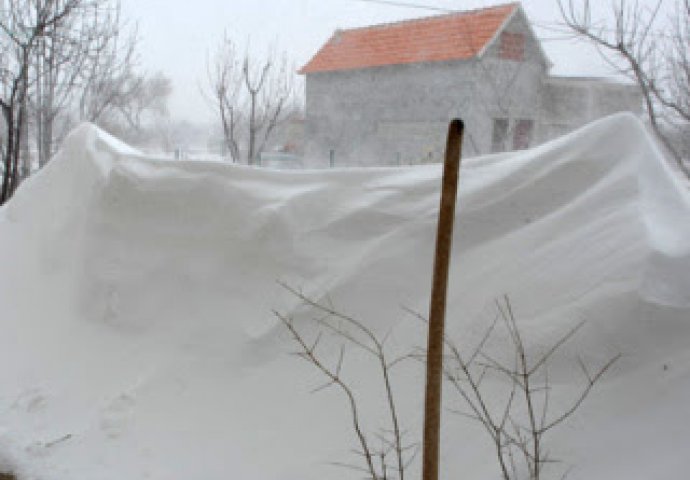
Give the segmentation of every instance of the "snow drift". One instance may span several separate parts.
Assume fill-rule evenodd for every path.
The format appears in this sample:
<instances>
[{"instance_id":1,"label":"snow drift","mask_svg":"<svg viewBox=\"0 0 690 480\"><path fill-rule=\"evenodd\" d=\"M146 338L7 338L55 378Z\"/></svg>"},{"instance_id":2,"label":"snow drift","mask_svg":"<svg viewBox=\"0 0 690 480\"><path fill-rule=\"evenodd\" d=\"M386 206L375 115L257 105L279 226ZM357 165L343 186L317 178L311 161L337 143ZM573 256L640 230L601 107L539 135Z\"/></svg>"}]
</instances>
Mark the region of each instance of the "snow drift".
<instances>
[{"instance_id":1,"label":"snow drift","mask_svg":"<svg viewBox=\"0 0 690 480\"><path fill-rule=\"evenodd\" d=\"M299 313L297 300L275 283L278 278L316 298L329 294L338 308L363 320L378 333L392 332L397 349L423 344L423 331L400 307L427 311L440 176L440 166L281 172L206 163L160 161L145 157L89 125L82 125L67 138L61 151L43 171L25 183L0 215L0 465L28 479L290 479L353 478L359 473L332 467L328 462L343 461L354 441L346 407L337 392L309 395L319 376L287 354L293 347L271 310ZM448 332L452 338L467 339L484 327L495 299L508 293L529 344L538 349L584 318L588 324L565 353L597 361L619 352L624 354L569 426L552 438L553 449L570 465L572 479L685 479L690 463L687 435L690 419L690 206L688 191L676 182L644 128L631 116L618 114L533 150L471 159L462 167L449 301ZM499 477L490 452L461 418L444 413L443 476L495 479ZM421 372L414 370L395 384L414 435L420 424ZM345 367L350 377L366 384L367 369L356 359ZM567 387L577 378L563 368L558 381Z\"/></svg>"}]
</instances>

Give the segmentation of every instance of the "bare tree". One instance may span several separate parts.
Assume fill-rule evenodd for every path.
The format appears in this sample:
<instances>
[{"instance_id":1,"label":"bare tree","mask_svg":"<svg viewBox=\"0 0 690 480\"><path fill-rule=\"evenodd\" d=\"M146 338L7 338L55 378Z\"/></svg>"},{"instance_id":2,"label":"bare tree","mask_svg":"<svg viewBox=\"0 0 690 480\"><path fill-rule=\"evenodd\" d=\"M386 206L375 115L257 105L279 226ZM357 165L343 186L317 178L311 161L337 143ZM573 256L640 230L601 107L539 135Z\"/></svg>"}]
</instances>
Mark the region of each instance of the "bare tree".
<instances>
[{"instance_id":1,"label":"bare tree","mask_svg":"<svg viewBox=\"0 0 690 480\"><path fill-rule=\"evenodd\" d=\"M671 28L667 36L668 46L664 51L663 72L663 79L652 84L653 91L670 116L669 124L679 126L676 131L679 141L675 142L676 153L685 163L685 173L689 171L690 152L690 0L676 2L674 15L671 19Z\"/></svg>"},{"instance_id":2,"label":"bare tree","mask_svg":"<svg viewBox=\"0 0 690 480\"><path fill-rule=\"evenodd\" d=\"M167 118L168 112L167 104L172 90L172 84L169 78L159 72L151 75L133 73L125 78L116 78L105 82L107 90L93 92L91 100L98 109L97 118L89 119L110 133L128 142L139 143L147 137L159 133L155 125ZM105 91L110 92L105 96L101 95Z\"/></svg>"},{"instance_id":3,"label":"bare tree","mask_svg":"<svg viewBox=\"0 0 690 480\"><path fill-rule=\"evenodd\" d=\"M119 104L126 104L139 89L143 79L134 76L134 55L137 42L136 28L129 30L122 18L119 0L79 0L79 15L73 15L39 39L35 52L31 72L34 88L29 93L40 167L44 165L53 153L54 145L71 125L70 118L76 117L81 120L98 121L105 112ZM48 0L33 0L36 7L44 4ZM56 131L58 120L62 128L60 132ZM60 0L52 7L60 8ZM74 116L75 106L78 111Z\"/></svg>"},{"instance_id":4,"label":"bare tree","mask_svg":"<svg viewBox=\"0 0 690 480\"><path fill-rule=\"evenodd\" d=\"M172 92L172 81L160 71L150 76L140 75L135 79L136 87L125 101L117 104L116 107L131 128L137 130L144 128L145 121L145 117L148 113L157 116L165 116L168 112L167 102L169 96Z\"/></svg>"},{"instance_id":5,"label":"bare tree","mask_svg":"<svg viewBox=\"0 0 690 480\"><path fill-rule=\"evenodd\" d=\"M219 116L223 134L224 148L229 154L232 161L237 163L240 159L240 150L238 140L239 124L242 112L242 106L240 102L240 94L243 82L242 75L242 68L237 56L234 44L226 34L217 52L212 66L207 63L207 77L215 110Z\"/></svg>"},{"instance_id":6,"label":"bare tree","mask_svg":"<svg viewBox=\"0 0 690 480\"><path fill-rule=\"evenodd\" d=\"M172 91L172 81L161 72L150 74L137 71L137 50L139 38L136 27L130 28L121 16L119 0L98 0L106 6L104 11L96 16L98 23L94 24L95 37L89 50L88 61L85 63L79 84L75 90L76 98L76 117L81 121L89 121L128 141L139 141L144 133L150 130L150 123L164 119L168 113L168 101Z\"/></svg>"},{"instance_id":7,"label":"bare tree","mask_svg":"<svg viewBox=\"0 0 690 480\"><path fill-rule=\"evenodd\" d=\"M627 76L638 85L642 93L651 128L685 175L690 179L690 168L684 162L678 147L674 145L665 128L677 126L680 121L686 128L690 121L690 28L690 0L675 0L676 15L671 20L671 29L660 26L660 11L663 0L659 0L651 6L647 3L634 0L616 0L611 3L611 18L607 21L599 21L593 18L590 0L584 0L577 5L573 0L558 0L563 19L568 28L595 44L602 58L618 72Z\"/></svg>"},{"instance_id":8,"label":"bare tree","mask_svg":"<svg viewBox=\"0 0 690 480\"><path fill-rule=\"evenodd\" d=\"M147 117L156 119L167 115L167 101L172 89L170 80L162 74L149 75L136 72L136 49L138 40L136 28L129 29L121 17L119 0L0 0L0 55L0 105L4 119L2 139L4 172L0 204L6 202L29 170L28 159L30 126L34 133L40 166L44 165L53 153L55 144L76 120L92 121L112 132L131 140L142 133Z\"/></svg>"},{"instance_id":9,"label":"bare tree","mask_svg":"<svg viewBox=\"0 0 690 480\"><path fill-rule=\"evenodd\" d=\"M671 19L671 28L668 33L662 58L662 71L657 73L657 77L652 79L651 88L663 106L669 109L680 118L686 122L690 122L690 0L684 0L676 2L674 14Z\"/></svg>"},{"instance_id":10,"label":"bare tree","mask_svg":"<svg viewBox=\"0 0 690 480\"><path fill-rule=\"evenodd\" d=\"M89 4L80 4L80 14L70 16L37 40L30 71L32 79L33 90L28 93L33 121L35 125L36 142L40 167L45 164L52 153L55 121L70 100L89 56L89 49L94 42L95 36L100 33L97 24L103 1L97 0ZM48 3L46 0L36 0L32 6L37 9ZM61 2L52 2L48 7L59 10Z\"/></svg>"},{"instance_id":11,"label":"bare tree","mask_svg":"<svg viewBox=\"0 0 690 480\"><path fill-rule=\"evenodd\" d=\"M0 199L0 205L4 204L13 194L20 181L19 171L20 151L26 139L27 105L31 79L30 74L31 62L41 39L51 34L61 26L71 16L79 14L80 0L47 0L41 4L22 0L4 0L3 5L3 15L0 19L0 47L3 59L0 68L0 82L2 90L0 94L0 107L3 115L5 131L3 137L4 145L3 154L4 174Z\"/></svg>"},{"instance_id":12,"label":"bare tree","mask_svg":"<svg viewBox=\"0 0 690 480\"><path fill-rule=\"evenodd\" d=\"M290 114L294 92L293 83L294 73L286 54L268 53L266 57L258 60L247 50L241 59L237 54L236 47L227 34L215 54L212 64L208 68L208 83L215 110L220 119L225 145L234 161L239 160L241 147L246 148L246 162L251 165L258 162L259 157L266 147L274 131Z\"/></svg>"},{"instance_id":13,"label":"bare tree","mask_svg":"<svg viewBox=\"0 0 690 480\"><path fill-rule=\"evenodd\" d=\"M136 30L128 32L124 31L120 23L119 4L116 13L104 21L104 33L96 44L94 50L94 54L86 66L78 98L78 119L96 123L111 109L116 105L126 103L127 99L136 92L139 87L139 81L136 77L134 70L138 38Z\"/></svg>"}]
</instances>

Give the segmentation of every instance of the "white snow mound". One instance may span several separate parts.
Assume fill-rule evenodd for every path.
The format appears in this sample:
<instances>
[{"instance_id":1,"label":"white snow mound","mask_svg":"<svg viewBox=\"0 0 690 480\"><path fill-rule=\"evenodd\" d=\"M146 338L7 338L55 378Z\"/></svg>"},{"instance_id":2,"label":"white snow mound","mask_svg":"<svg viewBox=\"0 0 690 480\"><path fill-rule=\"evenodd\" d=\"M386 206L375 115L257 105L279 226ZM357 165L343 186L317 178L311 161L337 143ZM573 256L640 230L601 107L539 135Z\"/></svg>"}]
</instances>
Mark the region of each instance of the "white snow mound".
<instances>
[{"instance_id":1,"label":"white snow mound","mask_svg":"<svg viewBox=\"0 0 690 480\"><path fill-rule=\"evenodd\" d=\"M347 453L355 444L345 401L336 391L309 394L322 381L309 365L287 355L295 347L271 310L297 314L304 332L310 325L298 301L275 282L280 279L319 300L328 294L337 308L362 320L381 336L392 331L391 347L404 351L424 343L423 328L402 309L427 310L441 170L439 166L283 172L208 163L163 161L147 158L90 125L82 125L67 138L62 149L44 170L26 182L0 214L0 469L12 470L25 479L57 480L284 479L360 478L358 471L335 468L328 463L357 461ZM569 479L682 479L690 469L690 214L689 192L675 180L643 126L632 116L621 114L598 121L572 134L532 150L470 159L462 165L448 307L448 335L460 342L474 338L494 316L493 301L508 294L531 350L545 347L583 318L588 323L563 352L596 364L619 352L624 356L604 378L570 424L552 437L554 453L572 467ZM495 479L499 477L490 444L473 436L479 431L462 418L444 412L443 478ZM412 437L420 432L421 368L413 362L395 384ZM365 394L370 391L370 366L350 351L342 370ZM580 377L565 364L554 366L553 381L573 389Z\"/></svg>"}]
</instances>

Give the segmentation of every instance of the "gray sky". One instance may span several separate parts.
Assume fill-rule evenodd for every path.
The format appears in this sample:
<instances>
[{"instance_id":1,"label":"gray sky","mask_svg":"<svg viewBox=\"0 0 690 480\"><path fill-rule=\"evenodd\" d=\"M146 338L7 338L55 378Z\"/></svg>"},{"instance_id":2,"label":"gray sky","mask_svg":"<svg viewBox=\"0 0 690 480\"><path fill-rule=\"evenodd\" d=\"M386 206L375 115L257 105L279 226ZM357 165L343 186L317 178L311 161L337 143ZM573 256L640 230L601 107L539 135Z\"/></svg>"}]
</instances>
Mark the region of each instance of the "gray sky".
<instances>
[{"instance_id":1,"label":"gray sky","mask_svg":"<svg viewBox=\"0 0 690 480\"><path fill-rule=\"evenodd\" d=\"M170 107L173 118L201 122L211 120L213 115L198 88L205 82L207 56L215 48L225 31L241 46L250 40L252 50L265 51L273 42L282 50L286 50L298 67L302 66L330 36L336 28L345 28L431 15L439 12L377 4L358 0L122 0L124 13L132 21L138 22L141 39L141 65L148 71L160 70L172 78L174 89ZM596 53L581 43L561 39L563 35L549 30L548 25L560 21L560 14L555 0L523 0L523 6L529 18L536 23L535 29L554 66L552 73L570 75L606 75L607 69L598 59ZM507 2L484 0L408 0L412 2L452 9L467 9Z\"/></svg>"}]
</instances>

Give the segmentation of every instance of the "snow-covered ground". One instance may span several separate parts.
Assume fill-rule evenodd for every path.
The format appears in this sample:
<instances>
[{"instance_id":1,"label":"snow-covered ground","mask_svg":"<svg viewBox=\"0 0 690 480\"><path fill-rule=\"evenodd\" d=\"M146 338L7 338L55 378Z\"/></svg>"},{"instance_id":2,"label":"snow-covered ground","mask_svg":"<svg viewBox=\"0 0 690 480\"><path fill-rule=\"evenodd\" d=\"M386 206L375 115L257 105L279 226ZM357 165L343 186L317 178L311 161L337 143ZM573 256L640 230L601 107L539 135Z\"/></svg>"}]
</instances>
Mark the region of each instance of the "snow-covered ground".
<instances>
[{"instance_id":1,"label":"snow-covered ground","mask_svg":"<svg viewBox=\"0 0 690 480\"><path fill-rule=\"evenodd\" d=\"M309 365L287 354L295 347L271 310L295 314L298 327L308 329L308 313L275 280L283 280L317 299L329 295L336 307L362 320L379 335L391 332L390 348L403 352L424 343L424 330L402 307L424 312L427 308L440 178L440 166L283 172L212 163L156 161L145 157L87 124L71 134L52 163L24 184L0 214L0 465L26 479L57 480L153 479L359 479L359 472L333 467L329 462L357 460L348 453L355 444L345 401L334 389L313 395L308 392L322 382ZM672 175L640 123L629 115L608 118L533 150L471 159L462 168L448 310L448 334L460 344L471 344L494 315L493 301L508 293L531 352L544 348L581 319L588 323L553 366L552 382L568 392L582 380L564 359L578 354L590 365L623 354L570 423L548 440L554 455L573 467L568 479L685 479L690 467L690 198ZM445 412L442 478L498 479L492 449L472 422ZM423 372L414 362L395 376L394 385L411 439L420 433ZM363 396L374 392L369 365L350 351L342 371ZM368 425L380 420L369 399L364 399ZM446 390L447 406L456 399ZM324 351L330 361L338 352Z\"/></svg>"}]
</instances>

